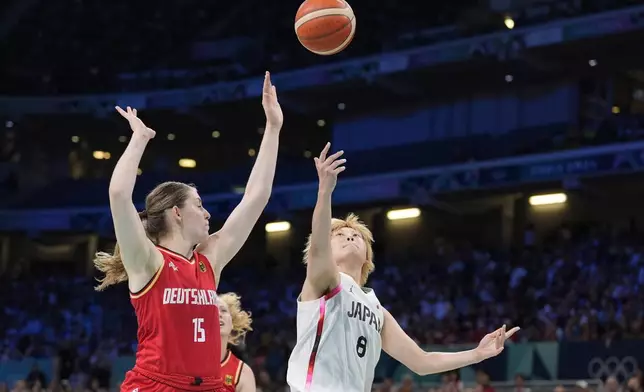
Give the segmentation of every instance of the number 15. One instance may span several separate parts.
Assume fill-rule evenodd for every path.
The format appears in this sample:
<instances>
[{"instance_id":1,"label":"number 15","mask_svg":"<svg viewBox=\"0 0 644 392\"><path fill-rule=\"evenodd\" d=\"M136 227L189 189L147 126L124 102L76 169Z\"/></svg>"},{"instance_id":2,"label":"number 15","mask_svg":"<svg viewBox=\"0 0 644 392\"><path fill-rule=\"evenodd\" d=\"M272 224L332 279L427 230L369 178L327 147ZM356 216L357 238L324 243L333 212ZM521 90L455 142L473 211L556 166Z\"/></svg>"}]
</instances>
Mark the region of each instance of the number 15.
<instances>
[{"instance_id":1,"label":"number 15","mask_svg":"<svg viewBox=\"0 0 644 392\"><path fill-rule=\"evenodd\" d=\"M194 342L200 342L198 343L204 342L206 341L205 330L202 326L204 319L202 318L193 318L192 322L194 326Z\"/></svg>"}]
</instances>

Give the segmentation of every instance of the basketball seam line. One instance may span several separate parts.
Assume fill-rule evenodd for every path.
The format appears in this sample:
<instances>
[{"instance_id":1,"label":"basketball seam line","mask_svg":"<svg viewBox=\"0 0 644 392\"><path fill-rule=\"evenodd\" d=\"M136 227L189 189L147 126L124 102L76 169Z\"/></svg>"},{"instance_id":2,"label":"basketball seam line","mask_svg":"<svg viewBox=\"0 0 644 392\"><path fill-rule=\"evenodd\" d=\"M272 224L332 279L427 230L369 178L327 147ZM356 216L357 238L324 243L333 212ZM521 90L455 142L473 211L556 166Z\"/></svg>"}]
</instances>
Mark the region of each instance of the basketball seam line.
<instances>
[{"instance_id":1,"label":"basketball seam line","mask_svg":"<svg viewBox=\"0 0 644 392\"><path fill-rule=\"evenodd\" d=\"M310 49L312 52L321 55L330 55L338 53L346 48L352 40L354 36L356 23L355 19L353 19L351 24L352 28L352 32L338 48L328 51L314 51Z\"/></svg>"},{"instance_id":2,"label":"basketball seam line","mask_svg":"<svg viewBox=\"0 0 644 392\"><path fill-rule=\"evenodd\" d=\"M326 38L342 30L353 23L353 18L352 18L350 19L349 19L348 23L337 29L329 33L313 38L303 38L298 35L296 30L296 34L300 42L309 42L321 39ZM305 24L317 19L327 17L325 16L320 16L306 22L301 26L300 27L304 26Z\"/></svg>"},{"instance_id":3,"label":"basketball seam line","mask_svg":"<svg viewBox=\"0 0 644 392\"><path fill-rule=\"evenodd\" d=\"M347 17L354 17L353 10L349 7L350 8L339 9L333 8L323 9L311 12L307 14L302 16L295 21L295 30L296 30L303 25L309 21L318 17L323 16L338 16L343 15Z\"/></svg>"}]
</instances>

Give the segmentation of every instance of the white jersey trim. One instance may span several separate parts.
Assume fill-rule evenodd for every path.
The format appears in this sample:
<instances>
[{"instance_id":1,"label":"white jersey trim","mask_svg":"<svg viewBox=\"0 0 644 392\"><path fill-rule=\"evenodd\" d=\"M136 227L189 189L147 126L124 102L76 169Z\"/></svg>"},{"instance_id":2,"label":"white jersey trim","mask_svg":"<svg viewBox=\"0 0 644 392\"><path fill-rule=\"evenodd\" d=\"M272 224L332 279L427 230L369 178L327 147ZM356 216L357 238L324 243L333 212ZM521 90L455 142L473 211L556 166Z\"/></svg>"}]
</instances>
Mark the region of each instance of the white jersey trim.
<instances>
[{"instance_id":1,"label":"white jersey trim","mask_svg":"<svg viewBox=\"0 0 644 392\"><path fill-rule=\"evenodd\" d=\"M318 350L323 331L326 309L326 302L334 297L342 291L342 284L339 284L336 288L332 290L327 294L318 299L319 305L319 316L317 325L316 334L308 365L305 387L305 391L310 391L317 352ZM302 304L312 303L314 301L299 302Z\"/></svg>"}]
</instances>

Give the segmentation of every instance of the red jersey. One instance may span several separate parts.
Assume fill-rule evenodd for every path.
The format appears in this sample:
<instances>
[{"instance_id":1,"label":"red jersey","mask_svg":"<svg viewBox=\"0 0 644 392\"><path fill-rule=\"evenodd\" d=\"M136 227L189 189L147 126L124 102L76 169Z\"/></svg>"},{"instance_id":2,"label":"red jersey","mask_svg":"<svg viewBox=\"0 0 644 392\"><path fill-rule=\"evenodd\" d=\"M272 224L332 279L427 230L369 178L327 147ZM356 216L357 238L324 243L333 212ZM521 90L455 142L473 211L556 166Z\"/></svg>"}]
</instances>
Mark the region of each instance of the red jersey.
<instances>
[{"instance_id":1,"label":"red jersey","mask_svg":"<svg viewBox=\"0 0 644 392\"><path fill-rule=\"evenodd\" d=\"M229 350L228 350L225 358L221 362L221 370L223 381L226 386L236 386L239 382L242 370L244 363Z\"/></svg>"},{"instance_id":2,"label":"red jersey","mask_svg":"<svg viewBox=\"0 0 644 392\"><path fill-rule=\"evenodd\" d=\"M208 259L203 255L195 252L190 259L162 247L157 247L163 257L163 264L147 285L137 293L129 293L138 321L138 346L134 371L156 380L182 389L193 390L207 390L209 385L221 385L221 366L220 361L221 345L219 315L217 301L215 275Z\"/></svg>"}]
</instances>

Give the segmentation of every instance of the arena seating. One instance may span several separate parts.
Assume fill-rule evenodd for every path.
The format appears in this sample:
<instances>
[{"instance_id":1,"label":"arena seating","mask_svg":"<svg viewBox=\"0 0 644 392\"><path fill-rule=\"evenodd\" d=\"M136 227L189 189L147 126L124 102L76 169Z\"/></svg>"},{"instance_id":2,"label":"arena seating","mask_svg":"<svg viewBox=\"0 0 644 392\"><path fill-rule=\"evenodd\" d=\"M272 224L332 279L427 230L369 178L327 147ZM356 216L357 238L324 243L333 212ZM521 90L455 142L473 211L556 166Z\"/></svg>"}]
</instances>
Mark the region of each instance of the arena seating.
<instances>
[{"instance_id":1,"label":"arena seating","mask_svg":"<svg viewBox=\"0 0 644 392\"><path fill-rule=\"evenodd\" d=\"M491 328L504 323L524 326L516 341L571 341L614 338L644 338L644 329L636 321L643 302L639 288L644 282L644 270L637 232L625 232L616 237L607 226L560 227L538 247L527 246L519 253L499 252L465 242L436 238L429 247L420 243L414 248L429 256L415 256L411 252L407 260L389 259L386 250L378 257L377 268L369 282L385 305L414 339L422 344L475 343ZM101 293L94 292L92 278L67 276L41 276L37 273L3 280L0 289L2 310L0 363L25 358L44 358L59 355L61 342L69 341L78 364L78 376L97 375L101 356L131 355L136 346L136 321L128 301L126 285L122 285ZM221 292L234 291L241 293L244 307L252 311L254 332L250 334L242 351L257 374L265 372L271 381L284 382L285 361L294 338L295 301L303 278L304 267L258 272L257 267L236 267L232 265L221 285ZM379 381L394 375L382 369Z\"/></svg>"}]
</instances>

